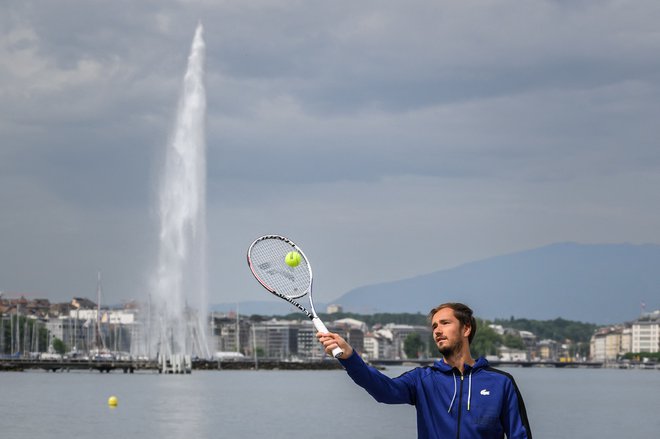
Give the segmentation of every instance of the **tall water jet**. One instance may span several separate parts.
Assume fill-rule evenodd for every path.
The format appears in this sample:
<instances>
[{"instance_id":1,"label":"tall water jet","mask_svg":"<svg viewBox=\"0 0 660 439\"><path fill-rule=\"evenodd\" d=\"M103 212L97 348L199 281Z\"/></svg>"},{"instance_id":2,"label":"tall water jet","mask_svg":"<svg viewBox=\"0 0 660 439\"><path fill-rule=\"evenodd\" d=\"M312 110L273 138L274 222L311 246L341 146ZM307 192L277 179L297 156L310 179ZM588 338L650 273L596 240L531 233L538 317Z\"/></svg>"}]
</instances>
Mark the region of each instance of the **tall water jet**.
<instances>
[{"instance_id":1,"label":"tall water jet","mask_svg":"<svg viewBox=\"0 0 660 439\"><path fill-rule=\"evenodd\" d=\"M201 22L197 27L192 44L177 113L176 122L167 147L164 166L161 174L159 194L159 207L160 227L158 264L151 283L150 306L150 356L157 355L167 358L180 355L195 355L206 358L210 356L206 338L207 292L206 163L205 123L206 103L204 76L205 44L203 38L203 29Z\"/></svg>"}]
</instances>

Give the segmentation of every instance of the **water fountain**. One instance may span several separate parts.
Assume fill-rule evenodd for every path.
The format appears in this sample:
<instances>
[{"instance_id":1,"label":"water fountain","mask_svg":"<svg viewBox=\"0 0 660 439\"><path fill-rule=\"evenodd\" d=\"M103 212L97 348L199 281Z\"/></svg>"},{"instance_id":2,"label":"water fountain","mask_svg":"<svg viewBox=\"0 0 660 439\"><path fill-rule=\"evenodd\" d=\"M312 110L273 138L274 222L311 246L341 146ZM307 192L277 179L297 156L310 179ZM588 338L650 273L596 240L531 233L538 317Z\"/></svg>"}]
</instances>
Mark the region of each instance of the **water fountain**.
<instances>
[{"instance_id":1,"label":"water fountain","mask_svg":"<svg viewBox=\"0 0 660 439\"><path fill-rule=\"evenodd\" d=\"M203 38L203 28L200 22L195 32L178 108L175 126L167 147L159 188L159 210L160 226L158 263L151 284L149 315L149 357L158 356L162 361L198 356L204 358L211 357L206 340L207 294L206 165L205 120L206 104L204 77L205 44Z\"/></svg>"}]
</instances>

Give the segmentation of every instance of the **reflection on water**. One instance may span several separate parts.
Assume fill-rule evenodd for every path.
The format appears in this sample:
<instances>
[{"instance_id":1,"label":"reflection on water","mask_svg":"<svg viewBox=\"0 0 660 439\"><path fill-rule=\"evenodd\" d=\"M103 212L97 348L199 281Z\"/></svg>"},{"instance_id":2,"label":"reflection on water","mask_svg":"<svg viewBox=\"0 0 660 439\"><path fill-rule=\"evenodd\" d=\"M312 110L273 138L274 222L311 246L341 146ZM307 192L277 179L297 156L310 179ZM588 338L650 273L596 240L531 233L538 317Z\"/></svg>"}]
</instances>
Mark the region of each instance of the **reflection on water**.
<instances>
[{"instance_id":1,"label":"reflection on water","mask_svg":"<svg viewBox=\"0 0 660 439\"><path fill-rule=\"evenodd\" d=\"M414 407L406 406L390 406L376 403L364 391L353 384L343 371L195 371L192 375L124 374L120 373L102 374L93 372L49 373L40 372L0 373L0 412L5 420L1 437L69 439L73 437L118 438L233 438L266 437L270 439L336 438L339 433L361 438L413 438L416 434ZM660 426L657 410L660 404L658 371L565 369L533 369L510 369L523 393L533 431L537 438L590 438L655 437ZM107 405L109 395L117 395L119 402L114 410ZM407 368L393 367L385 371L394 377Z\"/></svg>"}]
</instances>

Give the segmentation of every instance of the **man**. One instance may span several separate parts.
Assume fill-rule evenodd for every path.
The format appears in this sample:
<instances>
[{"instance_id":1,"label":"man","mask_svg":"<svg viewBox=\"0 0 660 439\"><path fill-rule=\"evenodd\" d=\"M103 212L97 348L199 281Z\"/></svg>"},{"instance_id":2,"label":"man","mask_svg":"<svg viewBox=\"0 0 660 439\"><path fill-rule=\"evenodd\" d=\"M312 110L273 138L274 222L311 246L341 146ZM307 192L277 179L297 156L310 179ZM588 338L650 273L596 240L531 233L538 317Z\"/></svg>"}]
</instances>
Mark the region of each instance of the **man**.
<instances>
[{"instance_id":1,"label":"man","mask_svg":"<svg viewBox=\"0 0 660 439\"><path fill-rule=\"evenodd\" d=\"M477 327L472 311L468 306L458 303L445 303L431 310L429 314L434 339L443 359L434 362L433 366L416 368L396 378L390 378L364 363L362 359L342 337L333 333L318 333L317 336L329 355L337 345L344 351L339 360L353 381L363 388L379 402L391 404L407 403L416 406L418 438L503 438L505 434L508 439L528 438L532 437L522 397L512 376L505 372L490 367L485 358L472 359L469 346L476 333Z\"/></svg>"}]
</instances>

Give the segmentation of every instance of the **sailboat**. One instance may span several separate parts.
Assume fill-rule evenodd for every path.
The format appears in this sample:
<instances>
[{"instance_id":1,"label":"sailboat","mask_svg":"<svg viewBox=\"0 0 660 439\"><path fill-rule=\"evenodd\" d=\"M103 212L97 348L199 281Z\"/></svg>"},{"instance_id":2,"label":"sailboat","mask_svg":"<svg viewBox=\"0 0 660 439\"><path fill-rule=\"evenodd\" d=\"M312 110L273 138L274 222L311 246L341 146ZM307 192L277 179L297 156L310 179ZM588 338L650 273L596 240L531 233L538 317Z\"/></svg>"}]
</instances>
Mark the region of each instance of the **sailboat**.
<instances>
[{"instance_id":1,"label":"sailboat","mask_svg":"<svg viewBox=\"0 0 660 439\"><path fill-rule=\"evenodd\" d=\"M95 339L95 348L90 351L90 358L97 361L108 361L114 359L114 355L106 346L103 334L102 327L101 304L101 272L99 269L97 280L97 309L96 316Z\"/></svg>"}]
</instances>

